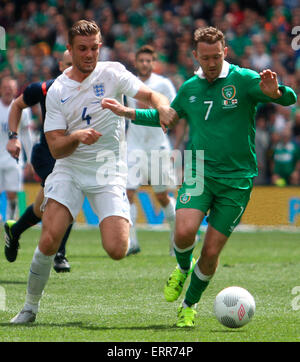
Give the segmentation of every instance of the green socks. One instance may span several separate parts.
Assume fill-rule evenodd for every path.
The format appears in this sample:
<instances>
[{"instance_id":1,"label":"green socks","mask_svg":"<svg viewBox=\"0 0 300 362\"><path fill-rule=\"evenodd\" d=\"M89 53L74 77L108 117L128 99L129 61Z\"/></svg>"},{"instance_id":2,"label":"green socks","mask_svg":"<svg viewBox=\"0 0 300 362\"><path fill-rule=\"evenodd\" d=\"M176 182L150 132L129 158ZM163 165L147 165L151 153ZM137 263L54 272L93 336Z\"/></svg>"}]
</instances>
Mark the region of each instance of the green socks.
<instances>
[{"instance_id":1,"label":"green socks","mask_svg":"<svg viewBox=\"0 0 300 362\"><path fill-rule=\"evenodd\" d=\"M176 246L174 246L174 249L177 262L181 271L184 272L188 272L191 266L193 255L192 255L195 245L194 243L193 245L185 249L180 249Z\"/></svg>"},{"instance_id":2,"label":"green socks","mask_svg":"<svg viewBox=\"0 0 300 362\"><path fill-rule=\"evenodd\" d=\"M209 276L202 274L199 268L198 264L196 264L193 272L191 275L191 279L190 284L187 290L184 301L185 304L190 307L194 304L198 303L200 299L202 294L207 287L213 275L209 275Z\"/></svg>"}]
</instances>

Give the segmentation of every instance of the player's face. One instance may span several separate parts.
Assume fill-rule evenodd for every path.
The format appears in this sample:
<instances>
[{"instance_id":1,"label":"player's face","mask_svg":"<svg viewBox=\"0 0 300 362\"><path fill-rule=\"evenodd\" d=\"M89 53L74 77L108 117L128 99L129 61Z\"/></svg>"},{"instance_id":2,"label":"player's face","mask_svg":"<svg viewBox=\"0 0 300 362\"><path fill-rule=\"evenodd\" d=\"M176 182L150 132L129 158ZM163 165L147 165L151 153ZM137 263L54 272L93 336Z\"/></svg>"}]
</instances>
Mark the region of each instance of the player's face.
<instances>
[{"instance_id":1,"label":"player's face","mask_svg":"<svg viewBox=\"0 0 300 362\"><path fill-rule=\"evenodd\" d=\"M17 86L16 81L12 80L3 80L1 84L0 90L2 101L6 104L10 104L11 102L15 97L17 93Z\"/></svg>"},{"instance_id":2,"label":"player's face","mask_svg":"<svg viewBox=\"0 0 300 362\"><path fill-rule=\"evenodd\" d=\"M202 42L197 43L196 49L193 53L196 59L199 63L203 71L204 75L208 81L213 81L218 77L221 72L223 64L224 59L227 54L227 47L223 48L221 41L219 41L213 44Z\"/></svg>"},{"instance_id":3,"label":"player's face","mask_svg":"<svg viewBox=\"0 0 300 362\"><path fill-rule=\"evenodd\" d=\"M151 54L144 53L140 53L136 59L136 63L135 63L137 71L139 76L144 77L148 77L150 76L154 66L154 62L153 58Z\"/></svg>"},{"instance_id":4,"label":"player's face","mask_svg":"<svg viewBox=\"0 0 300 362\"><path fill-rule=\"evenodd\" d=\"M99 49L101 45L100 38L100 34L91 34L93 35L84 36L78 35L74 37L72 45L69 45L68 49L71 55L73 63L73 67L77 68L80 72L86 74L91 73L95 69L99 56Z\"/></svg>"},{"instance_id":5,"label":"player's face","mask_svg":"<svg viewBox=\"0 0 300 362\"><path fill-rule=\"evenodd\" d=\"M63 57L62 61L59 62L59 68L62 73L65 69L66 69L72 66L72 58L69 52L67 51L66 51Z\"/></svg>"}]
</instances>

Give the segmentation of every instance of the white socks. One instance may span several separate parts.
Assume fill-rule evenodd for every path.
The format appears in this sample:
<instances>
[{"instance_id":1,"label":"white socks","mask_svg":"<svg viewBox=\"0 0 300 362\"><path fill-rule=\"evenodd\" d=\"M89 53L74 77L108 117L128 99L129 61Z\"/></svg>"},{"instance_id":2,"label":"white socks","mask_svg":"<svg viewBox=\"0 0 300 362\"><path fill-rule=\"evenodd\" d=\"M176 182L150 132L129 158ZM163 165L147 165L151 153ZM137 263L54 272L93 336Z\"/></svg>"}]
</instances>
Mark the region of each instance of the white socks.
<instances>
[{"instance_id":1,"label":"white socks","mask_svg":"<svg viewBox=\"0 0 300 362\"><path fill-rule=\"evenodd\" d=\"M171 256L175 256L174 247L174 236L175 220L176 212L175 210L176 202L174 198L170 197L170 201L168 205L165 207L163 207L163 210L167 221L170 227L170 254Z\"/></svg>"},{"instance_id":2,"label":"white socks","mask_svg":"<svg viewBox=\"0 0 300 362\"><path fill-rule=\"evenodd\" d=\"M136 206L133 202L131 205L130 203L130 215L132 223L131 228L130 226L129 243L129 249L132 247L138 247L138 243L136 231L135 224L136 226L137 211Z\"/></svg>"},{"instance_id":3,"label":"white socks","mask_svg":"<svg viewBox=\"0 0 300 362\"><path fill-rule=\"evenodd\" d=\"M25 304L24 308L32 310L36 314L38 310L40 300L42 296L44 288L49 278L51 268L55 255L51 256L47 256L42 253L37 246L34 253L30 269L27 287L27 292L26 297Z\"/></svg>"},{"instance_id":4,"label":"white socks","mask_svg":"<svg viewBox=\"0 0 300 362\"><path fill-rule=\"evenodd\" d=\"M17 204L16 200L7 200L7 207L6 216L6 220L15 219L16 208Z\"/></svg>"},{"instance_id":5,"label":"white socks","mask_svg":"<svg viewBox=\"0 0 300 362\"><path fill-rule=\"evenodd\" d=\"M170 197L170 201L168 205L165 207L163 207L163 210L166 218L172 229L174 228L174 224L176 212L175 211L176 202L174 198L172 197Z\"/></svg>"}]
</instances>

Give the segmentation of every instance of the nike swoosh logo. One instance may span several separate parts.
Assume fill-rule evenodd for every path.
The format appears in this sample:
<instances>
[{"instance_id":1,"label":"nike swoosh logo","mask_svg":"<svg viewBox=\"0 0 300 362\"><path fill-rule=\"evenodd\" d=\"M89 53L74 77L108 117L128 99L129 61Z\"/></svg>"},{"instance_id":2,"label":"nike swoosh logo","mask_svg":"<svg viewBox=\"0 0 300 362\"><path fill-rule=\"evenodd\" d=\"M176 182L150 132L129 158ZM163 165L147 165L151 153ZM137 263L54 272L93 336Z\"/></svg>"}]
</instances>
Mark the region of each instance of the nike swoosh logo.
<instances>
[{"instance_id":1,"label":"nike swoosh logo","mask_svg":"<svg viewBox=\"0 0 300 362\"><path fill-rule=\"evenodd\" d=\"M68 97L64 99L61 99L61 103L65 103L71 96Z\"/></svg>"}]
</instances>

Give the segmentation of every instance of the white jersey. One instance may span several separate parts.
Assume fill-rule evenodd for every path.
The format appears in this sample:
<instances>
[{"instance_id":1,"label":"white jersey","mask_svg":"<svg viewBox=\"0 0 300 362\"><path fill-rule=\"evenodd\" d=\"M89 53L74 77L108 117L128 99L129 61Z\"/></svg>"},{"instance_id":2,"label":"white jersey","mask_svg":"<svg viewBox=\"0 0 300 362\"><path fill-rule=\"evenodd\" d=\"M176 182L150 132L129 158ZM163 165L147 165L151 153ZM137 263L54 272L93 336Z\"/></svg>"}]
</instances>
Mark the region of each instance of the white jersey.
<instances>
[{"instance_id":1,"label":"white jersey","mask_svg":"<svg viewBox=\"0 0 300 362\"><path fill-rule=\"evenodd\" d=\"M143 83L131 73L119 62L98 62L93 72L82 82L78 82L69 78L66 74L67 70L54 81L47 94L46 101L46 116L44 126L44 132L56 130L66 130L66 134L70 134L77 130L91 128L103 134L96 143L91 145L80 144L70 156L57 160L54 170L65 169L78 171L78 180L84 187L91 188L99 186L101 177L105 174L106 179L105 184L111 184L126 185L127 173L127 161L125 134L125 119L116 115L108 109L103 110L101 106L101 99L105 97L113 98L123 104L123 95L134 97Z\"/></svg>"},{"instance_id":2,"label":"white jersey","mask_svg":"<svg viewBox=\"0 0 300 362\"><path fill-rule=\"evenodd\" d=\"M14 168L18 168L22 164L22 160L21 156L19 164L17 164L16 160L10 155L6 148L8 141L8 129L9 131L8 122L9 113L13 100L9 106L4 104L0 98L0 169ZM23 109L22 115L18 132L20 140L24 147L27 159L30 161L32 145L32 139L30 130L31 124L31 117L29 109Z\"/></svg>"},{"instance_id":3,"label":"white jersey","mask_svg":"<svg viewBox=\"0 0 300 362\"><path fill-rule=\"evenodd\" d=\"M129 152L135 149L141 149L146 151L157 150L163 148L169 149L170 145L168 137L161 128L155 127L140 126L129 122L127 133L127 137L128 149ZM170 104L176 95L176 90L174 86L170 80L160 75L152 73L150 77L143 83L153 90L158 92L164 95L169 99ZM128 106L134 108L140 108L138 102L134 99L128 97Z\"/></svg>"}]
</instances>

